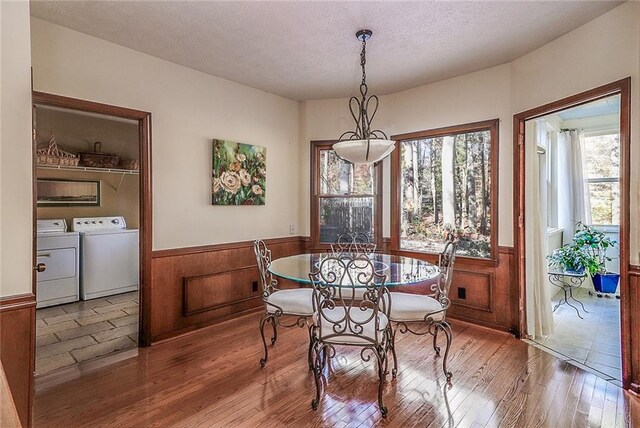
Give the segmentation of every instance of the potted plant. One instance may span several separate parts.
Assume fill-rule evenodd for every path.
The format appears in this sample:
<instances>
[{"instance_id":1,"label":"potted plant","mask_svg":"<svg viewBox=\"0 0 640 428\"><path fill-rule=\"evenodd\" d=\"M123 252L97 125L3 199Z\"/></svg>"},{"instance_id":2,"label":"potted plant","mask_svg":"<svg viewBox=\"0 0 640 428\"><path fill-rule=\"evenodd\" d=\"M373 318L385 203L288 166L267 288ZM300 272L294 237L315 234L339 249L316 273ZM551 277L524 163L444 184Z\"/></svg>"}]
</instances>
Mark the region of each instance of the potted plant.
<instances>
[{"instance_id":1,"label":"potted plant","mask_svg":"<svg viewBox=\"0 0 640 428\"><path fill-rule=\"evenodd\" d=\"M558 269L562 272L574 274L582 274L586 271L590 273L595 267L597 271L598 260L591 255L585 252L574 243L570 244L567 244L555 250L552 254L547 257L550 267L554 267Z\"/></svg>"},{"instance_id":2,"label":"potted plant","mask_svg":"<svg viewBox=\"0 0 640 428\"><path fill-rule=\"evenodd\" d=\"M618 286L619 274L611 272L607 272L605 263L612 259L606 255L607 249L617 245L616 241L609 238L601 231L591 226L586 225L582 223L578 223L573 239L574 245L578 248L594 261L590 266L584 266L592 277L594 288L598 293L615 293Z\"/></svg>"}]
</instances>

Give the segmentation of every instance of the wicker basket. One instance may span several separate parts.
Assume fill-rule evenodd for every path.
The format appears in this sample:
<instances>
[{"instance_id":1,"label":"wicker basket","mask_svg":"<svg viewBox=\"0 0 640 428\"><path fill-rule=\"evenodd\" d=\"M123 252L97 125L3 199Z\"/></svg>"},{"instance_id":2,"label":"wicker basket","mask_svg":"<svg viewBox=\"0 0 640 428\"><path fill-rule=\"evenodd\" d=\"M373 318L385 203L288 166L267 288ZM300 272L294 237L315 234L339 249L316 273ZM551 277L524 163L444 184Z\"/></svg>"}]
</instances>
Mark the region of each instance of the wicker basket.
<instances>
[{"instance_id":1,"label":"wicker basket","mask_svg":"<svg viewBox=\"0 0 640 428\"><path fill-rule=\"evenodd\" d=\"M47 165L70 166L78 166L79 160L77 156L64 150L57 145L53 131L47 148L40 149L36 150L36 163L39 165Z\"/></svg>"},{"instance_id":2,"label":"wicker basket","mask_svg":"<svg viewBox=\"0 0 640 428\"><path fill-rule=\"evenodd\" d=\"M80 158L80 162L82 166L88 167L101 168L115 168L118 164L120 160L119 156L115 154L109 153L101 153L101 143L97 141L94 145L94 152L82 152L78 154Z\"/></svg>"},{"instance_id":3,"label":"wicker basket","mask_svg":"<svg viewBox=\"0 0 640 428\"><path fill-rule=\"evenodd\" d=\"M132 170L138 171L140 168L140 162L139 160L131 159L130 160L126 159L121 159L119 167L123 169Z\"/></svg>"}]
</instances>

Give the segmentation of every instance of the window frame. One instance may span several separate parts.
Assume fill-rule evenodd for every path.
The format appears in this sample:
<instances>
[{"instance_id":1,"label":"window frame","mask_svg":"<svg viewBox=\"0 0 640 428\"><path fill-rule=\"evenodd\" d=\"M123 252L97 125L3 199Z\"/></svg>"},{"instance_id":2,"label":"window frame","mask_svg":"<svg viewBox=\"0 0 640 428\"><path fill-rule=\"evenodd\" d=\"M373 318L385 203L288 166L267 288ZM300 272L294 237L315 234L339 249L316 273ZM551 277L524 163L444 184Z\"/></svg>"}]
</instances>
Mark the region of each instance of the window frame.
<instances>
[{"instance_id":1,"label":"window frame","mask_svg":"<svg viewBox=\"0 0 640 428\"><path fill-rule=\"evenodd\" d=\"M333 145L338 140L315 140L311 142L310 170L310 251L323 251L331 249L330 243L320 243L320 215L319 211L321 195L320 194L320 154L322 150L331 150ZM361 195L345 196L356 198L373 196L374 200L374 217L373 226L374 230L372 240L376 244L378 249L381 249L383 244L382 239L382 162L374 166L373 175L373 195ZM333 195L332 197L346 197L343 195Z\"/></svg>"},{"instance_id":2,"label":"window frame","mask_svg":"<svg viewBox=\"0 0 640 428\"><path fill-rule=\"evenodd\" d=\"M498 194L499 184L498 180L499 162L499 118L482 121L395 135L390 138L396 141L396 147L391 156L391 232L390 249L392 253L412 257L421 256L432 256L436 253L404 249L400 248L401 228L401 208L400 199L401 193L400 166L400 146L403 141L419 139L433 138L489 130L491 138L490 146L490 204L490 253L488 258L479 258L460 255L455 258L472 261L476 264L483 265L497 266L498 260Z\"/></svg>"},{"instance_id":3,"label":"window frame","mask_svg":"<svg viewBox=\"0 0 640 428\"><path fill-rule=\"evenodd\" d=\"M595 131L584 132L584 138L613 135L618 135L618 143L620 149L620 127L614 128L606 128ZM614 177L607 176L588 178L585 179L588 188L590 184L607 183L618 183L619 190L621 186L620 167L618 171L618 176ZM607 228L619 228L621 216L619 216L618 224L601 224L593 222L593 211L591 211L592 219L591 225L593 226ZM586 169L586 160L582 167ZM586 150L586 143L583 148ZM591 205L591 210L594 208ZM590 189L588 189L589 193Z\"/></svg>"}]
</instances>

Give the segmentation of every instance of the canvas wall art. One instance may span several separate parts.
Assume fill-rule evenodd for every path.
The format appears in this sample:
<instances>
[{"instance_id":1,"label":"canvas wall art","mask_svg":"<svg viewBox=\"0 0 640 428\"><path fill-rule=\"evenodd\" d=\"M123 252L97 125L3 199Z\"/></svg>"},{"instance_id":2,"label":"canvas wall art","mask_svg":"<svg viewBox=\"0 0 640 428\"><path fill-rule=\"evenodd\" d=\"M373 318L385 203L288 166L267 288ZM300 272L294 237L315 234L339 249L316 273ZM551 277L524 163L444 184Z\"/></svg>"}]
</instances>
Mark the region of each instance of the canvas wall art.
<instances>
[{"instance_id":1,"label":"canvas wall art","mask_svg":"<svg viewBox=\"0 0 640 428\"><path fill-rule=\"evenodd\" d=\"M266 147L257 146L224 140L213 139L212 205L264 205L266 194Z\"/></svg>"}]
</instances>

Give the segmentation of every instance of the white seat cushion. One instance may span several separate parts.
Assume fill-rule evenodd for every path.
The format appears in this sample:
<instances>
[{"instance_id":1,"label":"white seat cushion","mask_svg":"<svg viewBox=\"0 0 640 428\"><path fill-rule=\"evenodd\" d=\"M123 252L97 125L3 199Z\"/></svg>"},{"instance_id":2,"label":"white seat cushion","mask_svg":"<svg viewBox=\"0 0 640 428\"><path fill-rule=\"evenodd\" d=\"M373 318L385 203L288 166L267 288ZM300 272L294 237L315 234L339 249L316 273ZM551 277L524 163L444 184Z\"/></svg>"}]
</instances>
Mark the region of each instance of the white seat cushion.
<instances>
[{"instance_id":1,"label":"white seat cushion","mask_svg":"<svg viewBox=\"0 0 640 428\"><path fill-rule=\"evenodd\" d=\"M397 292L389 293L391 299L390 316L390 321L402 322L423 321L427 315L442 310L442 306L438 300L428 296ZM435 321L441 321L444 313L440 312L433 315L432 318Z\"/></svg>"},{"instance_id":2,"label":"white seat cushion","mask_svg":"<svg viewBox=\"0 0 640 428\"><path fill-rule=\"evenodd\" d=\"M349 300L356 300L360 301L363 300L364 293L367 291L367 287L357 287L343 286L341 292L341 298ZM340 297L337 294L336 297Z\"/></svg>"},{"instance_id":3,"label":"white seat cushion","mask_svg":"<svg viewBox=\"0 0 640 428\"><path fill-rule=\"evenodd\" d=\"M322 340L331 343L360 345L365 344L369 344L375 340L375 318L372 317L373 309L362 310L357 307L352 307L349 311L352 323L344 330L345 335L330 336L337 333L333 330L335 324L345 317L345 309L340 306L333 309L322 309L322 316L318 313L314 314L313 318L315 325L320 325L320 336ZM380 332L385 330L388 324L388 318L380 311L378 314L379 321L378 330ZM369 318L372 319L362 325L363 329L359 334L351 330L356 330L356 325L352 322L363 322ZM378 340L381 340L381 333L378 333ZM344 322L340 326L344 326Z\"/></svg>"},{"instance_id":4,"label":"white seat cushion","mask_svg":"<svg viewBox=\"0 0 640 428\"><path fill-rule=\"evenodd\" d=\"M284 289L273 292L268 298L266 308L269 313L275 313L277 310L276 306L280 308L285 315L311 316L313 313L312 294L313 292L311 288L301 288L297 289Z\"/></svg>"}]
</instances>

